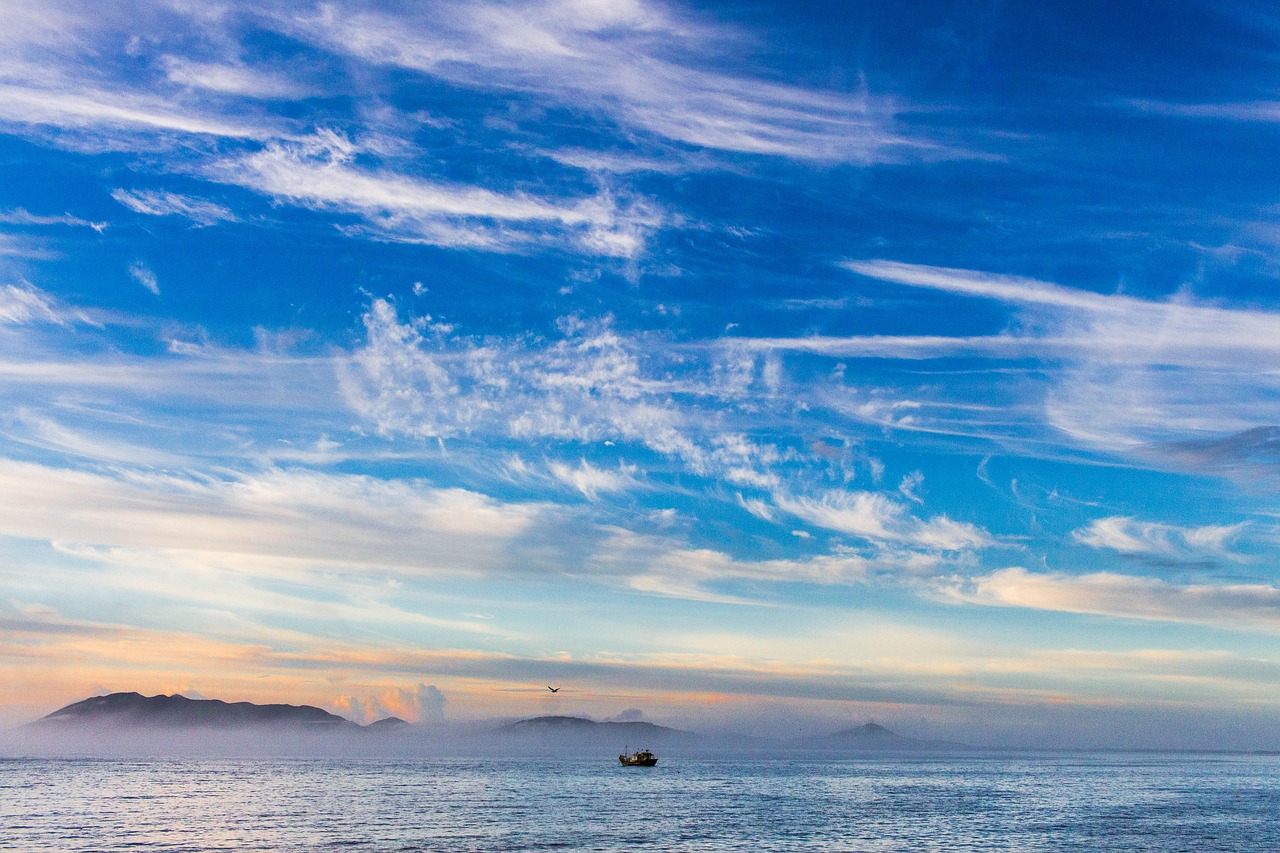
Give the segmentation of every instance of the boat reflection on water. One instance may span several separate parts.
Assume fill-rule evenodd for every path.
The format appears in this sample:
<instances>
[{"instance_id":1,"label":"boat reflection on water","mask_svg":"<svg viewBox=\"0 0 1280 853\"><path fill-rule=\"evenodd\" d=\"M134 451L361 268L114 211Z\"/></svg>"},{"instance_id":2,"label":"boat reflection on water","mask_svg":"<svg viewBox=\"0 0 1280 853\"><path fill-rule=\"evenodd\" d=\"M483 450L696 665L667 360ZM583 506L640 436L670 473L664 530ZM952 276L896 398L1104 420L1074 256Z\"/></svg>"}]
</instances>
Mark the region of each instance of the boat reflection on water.
<instances>
[{"instance_id":1,"label":"boat reflection on water","mask_svg":"<svg viewBox=\"0 0 1280 853\"><path fill-rule=\"evenodd\" d=\"M624 766L630 766L651 767L656 765L657 759L655 755L649 750L640 750L632 753L626 753L619 755L619 761Z\"/></svg>"}]
</instances>

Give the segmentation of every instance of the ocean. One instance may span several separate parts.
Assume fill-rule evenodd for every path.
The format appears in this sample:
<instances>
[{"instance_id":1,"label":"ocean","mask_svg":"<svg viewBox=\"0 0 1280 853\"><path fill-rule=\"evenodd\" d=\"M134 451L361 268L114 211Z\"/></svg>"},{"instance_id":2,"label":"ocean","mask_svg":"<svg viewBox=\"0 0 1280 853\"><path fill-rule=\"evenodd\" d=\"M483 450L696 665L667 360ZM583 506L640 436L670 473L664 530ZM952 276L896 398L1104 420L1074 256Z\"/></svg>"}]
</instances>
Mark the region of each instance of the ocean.
<instances>
[{"instance_id":1,"label":"ocean","mask_svg":"<svg viewBox=\"0 0 1280 853\"><path fill-rule=\"evenodd\" d=\"M875 851L1073 851L1246 852L1280 850L1280 755L1106 754L977 754L837 760L662 758L656 768L622 768L613 756L538 759L192 759L170 760L0 759L0 849L27 851Z\"/></svg>"}]
</instances>

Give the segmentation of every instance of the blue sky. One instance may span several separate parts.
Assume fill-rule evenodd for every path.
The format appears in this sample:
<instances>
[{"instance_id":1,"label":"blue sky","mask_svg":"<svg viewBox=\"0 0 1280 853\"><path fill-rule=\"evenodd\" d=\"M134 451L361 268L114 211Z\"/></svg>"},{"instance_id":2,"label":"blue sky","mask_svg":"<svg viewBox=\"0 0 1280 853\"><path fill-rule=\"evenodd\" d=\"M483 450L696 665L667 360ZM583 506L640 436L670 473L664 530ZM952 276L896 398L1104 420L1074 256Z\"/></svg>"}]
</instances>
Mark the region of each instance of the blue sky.
<instances>
[{"instance_id":1,"label":"blue sky","mask_svg":"<svg viewBox=\"0 0 1280 853\"><path fill-rule=\"evenodd\" d=\"M989 743L1147 744L1277 747L1280 304L1277 297L1280 16L1256 3L725 3L706 5L590 0L495 3L169 3L7 5L0 67L0 648L3 719L18 723L102 689L319 703L362 720L390 712L425 720L552 712L636 716L700 728L809 729L869 719Z\"/></svg>"}]
</instances>

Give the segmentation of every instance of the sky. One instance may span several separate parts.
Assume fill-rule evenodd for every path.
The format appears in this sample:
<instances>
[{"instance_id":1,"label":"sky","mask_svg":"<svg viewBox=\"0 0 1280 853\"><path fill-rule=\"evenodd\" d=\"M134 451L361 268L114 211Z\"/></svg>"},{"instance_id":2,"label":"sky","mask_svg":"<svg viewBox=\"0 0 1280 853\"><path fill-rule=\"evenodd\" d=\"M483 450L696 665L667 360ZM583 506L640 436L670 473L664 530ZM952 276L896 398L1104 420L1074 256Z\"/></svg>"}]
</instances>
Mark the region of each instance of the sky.
<instances>
[{"instance_id":1,"label":"sky","mask_svg":"<svg viewBox=\"0 0 1280 853\"><path fill-rule=\"evenodd\" d=\"M1280 50L1280 13L1260 2L722 2L698 5L637 0L4 2L0 66L0 723L14 726L96 693L120 690L321 706L363 722L391 713L425 723L560 713L725 731L804 732L875 721L915 734L997 744L1280 748Z\"/></svg>"}]
</instances>

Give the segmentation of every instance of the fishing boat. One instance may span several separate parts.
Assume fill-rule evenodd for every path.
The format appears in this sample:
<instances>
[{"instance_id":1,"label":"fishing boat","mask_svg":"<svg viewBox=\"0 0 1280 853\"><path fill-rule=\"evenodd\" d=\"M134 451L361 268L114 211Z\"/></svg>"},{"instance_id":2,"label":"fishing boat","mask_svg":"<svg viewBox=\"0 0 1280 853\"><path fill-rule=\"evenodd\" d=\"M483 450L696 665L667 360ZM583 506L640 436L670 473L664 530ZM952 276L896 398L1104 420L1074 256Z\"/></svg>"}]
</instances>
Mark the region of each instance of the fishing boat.
<instances>
[{"instance_id":1,"label":"fishing boat","mask_svg":"<svg viewBox=\"0 0 1280 853\"><path fill-rule=\"evenodd\" d=\"M626 753L619 755L619 761L624 766L630 766L651 767L656 765L657 759L655 755L649 750L640 750L632 753Z\"/></svg>"}]
</instances>

